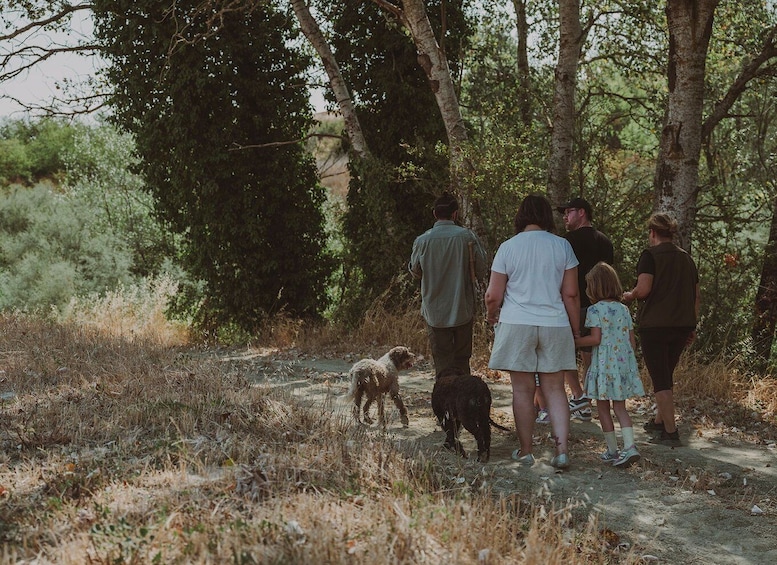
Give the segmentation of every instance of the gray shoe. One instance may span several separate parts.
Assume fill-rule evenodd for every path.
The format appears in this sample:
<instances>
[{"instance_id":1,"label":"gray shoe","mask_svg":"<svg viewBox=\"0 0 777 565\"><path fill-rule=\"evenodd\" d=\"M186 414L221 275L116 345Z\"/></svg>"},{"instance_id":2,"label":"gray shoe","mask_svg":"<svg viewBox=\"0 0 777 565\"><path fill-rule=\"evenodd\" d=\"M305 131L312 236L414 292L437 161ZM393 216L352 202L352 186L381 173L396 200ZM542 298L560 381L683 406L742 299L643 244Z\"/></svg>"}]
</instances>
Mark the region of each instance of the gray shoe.
<instances>
[{"instance_id":1,"label":"gray shoe","mask_svg":"<svg viewBox=\"0 0 777 565\"><path fill-rule=\"evenodd\" d=\"M570 464L568 455L565 452L554 457L551 462L552 466L558 469L564 469L568 468Z\"/></svg>"},{"instance_id":2,"label":"gray shoe","mask_svg":"<svg viewBox=\"0 0 777 565\"><path fill-rule=\"evenodd\" d=\"M511 456L513 460L518 461L519 465L528 467L534 465L535 461L534 457L531 453L526 455L521 456L520 449L517 449L512 452Z\"/></svg>"}]
</instances>

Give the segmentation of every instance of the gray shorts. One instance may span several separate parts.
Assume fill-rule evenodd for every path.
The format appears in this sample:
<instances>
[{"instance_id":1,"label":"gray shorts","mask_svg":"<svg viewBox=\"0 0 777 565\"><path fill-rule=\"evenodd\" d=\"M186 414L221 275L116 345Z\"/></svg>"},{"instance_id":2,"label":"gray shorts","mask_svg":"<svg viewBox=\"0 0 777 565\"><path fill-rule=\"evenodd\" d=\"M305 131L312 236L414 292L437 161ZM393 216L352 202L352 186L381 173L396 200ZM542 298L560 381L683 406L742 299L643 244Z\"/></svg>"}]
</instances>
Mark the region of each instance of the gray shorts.
<instances>
[{"instance_id":1,"label":"gray shorts","mask_svg":"<svg viewBox=\"0 0 777 565\"><path fill-rule=\"evenodd\" d=\"M494 370L547 373L577 369L573 334L570 327L544 327L498 323L495 327L495 338L488 367Z\"/></svg>"}]
</instances>

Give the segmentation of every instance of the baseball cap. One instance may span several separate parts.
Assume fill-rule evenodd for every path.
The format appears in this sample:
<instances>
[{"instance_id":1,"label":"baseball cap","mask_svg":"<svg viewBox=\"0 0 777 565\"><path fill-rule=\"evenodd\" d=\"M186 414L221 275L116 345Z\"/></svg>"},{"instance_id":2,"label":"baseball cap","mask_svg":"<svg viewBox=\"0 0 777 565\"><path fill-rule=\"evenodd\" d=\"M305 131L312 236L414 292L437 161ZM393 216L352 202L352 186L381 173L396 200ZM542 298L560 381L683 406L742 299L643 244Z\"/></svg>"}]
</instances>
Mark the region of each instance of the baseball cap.
<instances>
[{"instance_id":1,"label":"baseball cap","mask_svg":"<svg viewBox=\"0 0 777 565\"><path fill-rule=\"evenodd\" d=\"M585 210L588 218L590 219L592 212L590 204L584 198L576 197L567 202L555 208L557 211L563 214L565 210L570 208L581 209Z\"/></svg>"}]
</instances>

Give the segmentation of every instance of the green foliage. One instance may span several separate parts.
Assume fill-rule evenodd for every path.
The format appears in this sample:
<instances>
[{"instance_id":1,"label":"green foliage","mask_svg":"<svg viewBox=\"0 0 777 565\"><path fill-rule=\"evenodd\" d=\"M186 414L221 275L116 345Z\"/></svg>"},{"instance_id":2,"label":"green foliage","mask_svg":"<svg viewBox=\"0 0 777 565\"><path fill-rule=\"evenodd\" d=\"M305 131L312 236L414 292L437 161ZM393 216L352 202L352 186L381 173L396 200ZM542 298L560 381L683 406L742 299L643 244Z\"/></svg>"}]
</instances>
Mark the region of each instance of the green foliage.
<instances>
[{"instance_id":1,"label":"green foliage","mask_svg":"<svg viewBox=\"0 0 777 565\"><path fill-rule=\"evenodd\" d=\"M18 139L13 138L11 139L0 139L0 183L5 184L11 182L17 182L24 181L30 178L31 174L32 165L30 156L24 143Z\"/></svg>"},{"instance_id":2,"label":"green foliage","mask_svg":"<svg viewBox=\"0 0 777 565\"><path fill-rule=\"evenodd\" d=\"M36 120L22 120L8 121L0 125L0 148L10 150L12 154L0 157L0 180L4 179L4 182L21 179L26 182L36 182L45 178L55 179L64 169L63 155L72 148L76 131L85 126L51 118Z\"/></svg>"},{"instance_id":3,"label":"green foliage","mask_svg":"<svg viewBox=\"0 0 777 565\"><path fill-rule=\"evenodd\" d=\"M130 281L131 255L122 238L114 232L102 230L94 221L91 205L72 195L56 193L47 185L37 185L30 189L17 186L12 188L0 198L0 308L16 308L24 310L61 306L69 301L72 296L101 291Z\"/></svg>"},{"instance_id":4,"label":"green foliage","mask_svg":"<svg viewBox=\"0 0 777 565\"><path fill-rule=\"evenodd\" d=\"M170 269L170 262L175 256L177 246L172 235L155 215L153 198L148 192L141 176L135 172L140 162L134 151L135 147L133 138L129 134L119 132L110 124L101 124L90 127L79 128L74 135L72 149L63 152L62 158L66 168L66 180L71 192L90 206L93 211L93 223L97 231L121 234L123 240L132 252L132 274L139 277L153 276Z\"/></svg>"},{"instance_id":5,"label":"green foliage","mask_svg":"<svg viewBox=\"0 0 777 565\"><path fill-rule=\"evenodd\" d=\"M135 135L144 173L161 215L184 240L183 265L195 282L184 296L184 306L196 310L200 323L216 326L231 322L251 330L267 315L284 309L298 316L316 316L326 307L326 284L332 265L326 253L321 209L325 196L317 182L314 164L300 143L286 143L303 137L313 123L303 79L310 61L292 48L290 19L276 9L276 2L255 3L243 12L226 11L218 19L218 6L204 7L194 0L176 3L174 12L159 2L122 0L118 2L96 2L97 31L112 65L107 74L116 88L112 101L118 123ZM239 148L278 143L273 147Z\"/></svg>"}]
</instances>

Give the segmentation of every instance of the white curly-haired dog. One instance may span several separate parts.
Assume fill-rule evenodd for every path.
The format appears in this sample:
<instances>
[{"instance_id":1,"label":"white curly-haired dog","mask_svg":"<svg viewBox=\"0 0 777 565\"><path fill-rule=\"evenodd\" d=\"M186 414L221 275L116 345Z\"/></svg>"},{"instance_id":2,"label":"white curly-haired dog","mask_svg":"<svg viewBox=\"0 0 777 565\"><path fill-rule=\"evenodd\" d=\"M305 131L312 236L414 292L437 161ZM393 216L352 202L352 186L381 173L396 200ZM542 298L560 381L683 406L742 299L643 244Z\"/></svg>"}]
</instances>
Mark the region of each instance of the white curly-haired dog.
<instances>
[{"instance_id":1,"label":"white curly-haired dog","mask_svg":"<svg viewBox=\"0 0 777 565\"><path fill-rule=\"evenodd\" d=\"M407 347L399 346L393 348L378 360L364 359L356 362L350 370L351 386L348 394L353 400L353 415L357 422L361 422L359 414L363 410L363 419L365 424L372 424L373 420L369 417L369 410L373 401L377 400L378 406L378 416L381 426L385 429L386 423L384 408L384 395L388 393L399 410L402 424L407 427L409 423L406 409L399 393L398 372L411 367L416 357ZM362 410L361 404L363 395L367 396Z\"/></svg>"}]
</instances>

